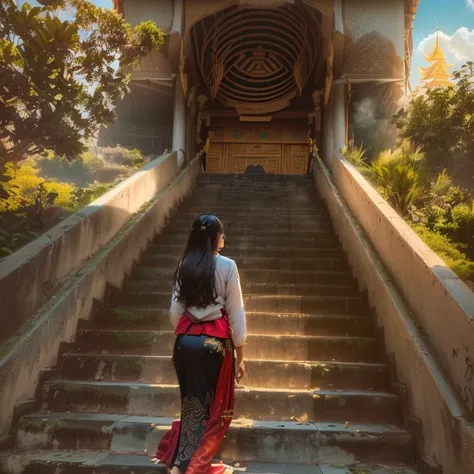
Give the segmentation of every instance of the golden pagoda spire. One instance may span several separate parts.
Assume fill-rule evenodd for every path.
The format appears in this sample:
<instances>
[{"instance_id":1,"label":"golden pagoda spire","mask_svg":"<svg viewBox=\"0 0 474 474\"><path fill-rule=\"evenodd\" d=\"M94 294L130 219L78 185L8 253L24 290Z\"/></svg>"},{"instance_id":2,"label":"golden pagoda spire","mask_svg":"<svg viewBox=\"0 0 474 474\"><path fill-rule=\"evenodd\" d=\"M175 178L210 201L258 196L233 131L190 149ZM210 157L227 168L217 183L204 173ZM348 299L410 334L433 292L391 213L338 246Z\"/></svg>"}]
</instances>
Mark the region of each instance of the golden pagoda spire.
<instances>
[{"instance_id":1,"label":"golden pagoda spire","mask_svg":"<svg viewBox=\"0 0 474 474\"><path fill-rule=\"evenodd\" d=\"M436 32L436 39L434 51L430 54L425 54L426 60L431 64L426 68L420 67L420 71L422 84L421 88L429 89L437 87L447 87L452 85L450 70L453 66L453 64L448 64L439 43L439 28L437 25Z\"/></svg>"}]
</instances>

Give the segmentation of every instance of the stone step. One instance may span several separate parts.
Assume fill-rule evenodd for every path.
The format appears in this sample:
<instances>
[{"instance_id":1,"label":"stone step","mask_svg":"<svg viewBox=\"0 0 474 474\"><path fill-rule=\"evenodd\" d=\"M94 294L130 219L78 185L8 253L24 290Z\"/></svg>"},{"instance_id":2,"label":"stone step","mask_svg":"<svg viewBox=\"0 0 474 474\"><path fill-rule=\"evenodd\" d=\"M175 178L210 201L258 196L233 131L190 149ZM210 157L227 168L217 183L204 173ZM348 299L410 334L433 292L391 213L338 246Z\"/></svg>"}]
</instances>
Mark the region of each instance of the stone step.
<instances>
[{"instance_id":1,"label":"stone step","mask_svg":"<svg viewBox=\"0 0 474 474\"><path fill-rule=\"evenodd\" d=\"M385 364L377 363L356 363L324 361L312 362L301 362L270 360L256 360L246 359L247 375L244 382L245 387L254 388L295 389L308 390L316 388L323 390L363 390L386 391L389 385L388 376L388 368ZM146 383L172 385L177 383L174 367L169 356L108 355L69 353L63 355L59 363L61 378L75 380L138 382Z\"/></svg>"},{"instance_id":2,"label":"stone step","mask_svg":"<svg viewBox=\"0 0 474 474\"><path fill-rule=\"evenodd\" d=\"M277 207L284 207L291 200L294 207L298 204L313 204L318 198L310 192L303 190L298 193L292 190L260 190L256 192L244 189L239 191L237 189L233 191L220 192L205 190L192 194L191 199L193 203L198 202L207 204L212 202L229 203L233 201L238 201L244 206L248 204L256 203L263 204L276 204Z\"/></svg>"},{"instance_id":3,"label":"stone step","mask_svg":"<svg viewBox=\"0 0 474 474\"><path fill-rule=\"evenodd\" d=\"M317 209L324 209L323 204L317 202L312 198L294 200L290 197L277 198L270 196L263 196L247 198L245 195L241 196L233 196L209 197L201 198L192 196L180 207L180 211L200 214L201 213L213 213L218 215L220 211L235 211L244 209L250 213L257 211L261 212L262 209L267 209L267 212L278 212L278 209L309 211Z\"/></svg>"},{"instance_id":4,"label":"stone step","mask_svg":"<svg viewBox=\"0 0 474 474\"><path fill-rule=\"evenodd\" d=\"M308 259L304 258L287 258L271 257L249 256L245 255L241 256L232 254L227 257L235 260L239 270L255 269L276 270L281 270L285 271L292 270L302 271L315 270L347 270L348 266L347 262L341 255L331 257L321 256L317 258ZM150 255L145 257L141 260L142 264L158 266L167 266L176 267L182 256L180 253L173 255Z\"/></svg>"},{"instance_id":5,"label":"stone step","mask_svg":"<svg viewBox=\"0 0 474 474\"><path fill-rule=\"evenodd\" d=\"M222 221L251 222L260 219L264 221L275 222L279 222L283 219L291 222L295 221L308 220L328 216L327 212L324 208L303 210L282 209L275 212L275 209L263 208L259 210L247 211L249 210L240 208L229 209L223 208L218 216ZM176 220L185 220L191 222L197 216L195 212L189 211L185 209L180 209L176 215Z\"/></svg>"},{"instance_id":6,"label":"stone step","mask_svg":"<svg viewBox=\"0 0 474 474\"><path fill-rule=\"evenodd\" d=\"M245 247L276 248L274 247L287 248L294 248L296 244L300 249L324 248L328 246L338 245L338 242L333 233L328 231L324 231L316 233L305 233L306 237L302 237L301 234L297 237L285 235L283 238L279 235L273 235L266 234L265 236L239 233L226 235L226 239L232 248ZM159 235L157 239L157 245L169 244L174 245L178 245L183 249L189 235L189 231L177 234L173 234L165 229L164 233Z\"/></svg>"},{"instance_id":7,"label":"stone step","mask_svg":"<svg viewBox=\"0 0 474 474\"><path fill-rule=\"evenodd\" d=\"M286 195L290 197L293 195L297 196L306 195L311 195L320 196L316 193L312 183L296 184L291 184L285 185L276 185L272 186L264 185L226 185L210 185L208 184L196 186L193 191L193 195L200 198L204 198L207 196L227 196L232 195L239 196L254 195L259 196L271 194L276 195Z\"/></svg>"},{"instance_id":8,"label":"stone step","mask_svg":"<svg viewBox=\"0 0 474 474\"><path fill-rule=\"evenodd\" d=\"M167 469L162 465L154 465L152 456L115 453L110 451L38 451L34 452L17 450L19 451L0 453L0 472L7 474L71 474L75 473L86 474L165 474ZM244 472L248 474L348 474L357 470L361 473L380 474L417 474L414 470L402 465L393 466L353 464L346 464L347 458L343 455L339 461L329 464L263 463L256 463L231 460L226 465L235 468L234 473Z\"/></svg>"},{"instance_id":9,"label":"stone step","mask_svg":"<svg viewBox=\"0 0 474 474\"><path fill-rule=\"evenodd\" d=\"M262 189L257 191L253 191L249 189L245 189L222 192L210 190L210 189L195 190L190 199L195 202L196 201L205 202L210 201L229 202L237 200L244 205L250 203L266 203L270 204L275 203L277 207L287 205L288 201L292 201L291 205L302 204L313 204L321 198L307 188L300 191L289 189L279 191L268 189Z\"/></svg>"},{"instance_id":10,"label":"stone step","mask_svg":"<svg viewBox=\"0 0 474 474\"><path fill-rule=\"evenodd\" d=\"M325 312L338 314L348 312L355 315L368 314L369 311L367 299L360 296L316 296L270 295L248 294L244 296L244 305L246 310L252 312L295 313L301 314ZM136 307L145 308L167 309L170 305L171 299L171 292L135 291L135 292L127 290L114 296L111 302L111 307L126 306L131 309Z\"/></svg>"},{"instance_id":11,"label":"stone step","mask_svg":"<svg viewBox=\"0 0 474 474\"><path fill-rule=\"evenodd\" d=\"M293 183L299 185L306 183L312 182L313 178L311 174L297 175L285 175L263 174L243 174L245 175L227 174L201 174L198 178L198 182L203 184L208 183L222 183L235 182L236 185L242 185L246 183L253 183L254 186L264 183L282 185L285 183Z\"/></svg>"},{"instance_id":12,"label":"stone step","mask_svg":"<svg viewBox=\"0 0 474 474\"><path fill-rule=\"evenodd\" d=\"M248 333L251 334L277 335L338 336L373 336L373 325L369 317L346 314L314 314L270 313L246 312ZM117 308L115 309L104 309L97 313L93 321L94 327L103 328L130 329L144 329L160 331L173 331L168 310L150 309L139 309Z\"/></svg>"},{"instance_id":13,"label":"stone step","mask_svg":"<svg viewBox=\"0 0 474 474\"><path fill-rule=\"evenodd\" d=\"M239 269L240 280L242 284L249 282L270 282L276 284L307 284L309 283L335 285L337 284L348 285L356 284L352 276L348 271L315 270L308 270L304 271L292 270L287 271L279 270L245 269ZM136 279L162 280L167 282L169 289L175 273L175 267L169 266L165 267L149 266L145 264L140 264L135 267L132 277Z\"/></svg>"},{"instance_id":14,"label":"stone step","mask_svg":"<svg viewBox=\"0 0 474 474\"><path fill-rule=\"evenodd\" d=\"M395 395L385 392L357 391L323 391L319 389L310 391L297 390L241 389L236 391L236 406L235 411L239 416L259 420L282 421L300 420L311 421L325 421L359 423L379 423L396 424L401 422L399 400ZM118 382L91 382L59 380L50 382L45 386L43 410L61 412L101 413L167 417L179 417L181 403L178 386L147 384L132 385Z\"/></svg>"},{"instance_id":15,"label":"stone step","mask_svg":"<svg viewBox=\"0 0 474 474\"><path fill-rule=\"evenodd\" d=\"M347 362L378 362L380 354L377 340L371 337L321 336L284 336L250 335L247 340L245 352L247 358L265 360L306 361L329 360ZM80 353L87 353L98 354L102 353L115 354L158 355L171 355L175 342L174 332L137 330L79 329L77 337L77 348Z\"/></svg>"},{"instance_id":16,"label":"stone step","mask_svg":"<svg viewBox=\"0 0 474 474\"><path fill-rule=\"evenodd\" d=\"M289 201L282 203L275 204L254 202L248 202L243 206L238 199L230 200L223 202L213 199L196 199L192 197L178 208L178 213L189 213L196 216L200 214L214 214L218 216L222 214L228 213L232 214L243 210L251 216L271 213L287 216L289 213L298 215L300 213L326 212L326 209L322 201L317 201L313 203L293 203Z\"/></svg>"},{"instance_id":17,"label":"stone step","mask_svg":"<svg viewBox=\"0 0 474 474\"><path fill-rule=\"evenodd\" d=\"M289 211L285 214L276 214L269 210L264 214L251 214L247 213L243 214L231 213L221 213L218 217L223 223L225 228L232 224L247 227L257 226L257 228L264 226L277 226L282 227L288 225L293 227L298 226L304 226L308 224L322 222L327 224L329 219L327 215L324 211L310 214L308 213L296 215ZM190 212L185 213L179 213L171 219L173 223L187 225L191 226L197 214Z\"/></svg>"},{"instance_id":18,"label":"stone step","mask_svg":"<svg viewBox=\"0 0 474 474\"><path fill-rule=\"evenodd\" d=\"M225 459L239 459L243 461L274 462L295 462L304 463L333 462L345 454L348 460L374 463L378 462L393 463L403 462L410 463L414 461L414 449L412 436L405 430L396 426L355 424L283 422L259 421L247 419L233 421L218 455ZM162 436L171 426L172 418L146 417L100 414L52 413L37 413L22 418L19 424L17 444L20 449L91 450L111 450L117 453L138 454L155 451Z\"/></svg>"},{"instance_id":19,"label":"stone step","mask_svg":"<svg viewBox=\"0 0 474 474\"><path fill-rule=\"evenodd\" d=\"M271 295L314 296L318 295L323 296L357 296L359 293L358 288L352 284L337 283L333 284L313 284L305 283L299 284L266 282L258 282L241 279L241 287L244 295L249 294ZM127 291L134 292L146 292L150 291L165 292L169 293L170 289L171 281L166 279L134 279L127 282Z\"/></svg>"},{"instance_id":20,"label":"stone step","mask_svg":"<svg viewBox=\"0 0 474 474\"><path fill-rule=\"evenodd\" d=\"M341 257L342 251L336 243L332 241L332 245L328 245L323 247L307 248L282 248L260 247L249 245L245 245L241 243L234 245L231 238L226 243L226 248L221 253L222 255L231 254L235 257L243 257L290 258L304 258L308 259L326 257L332 257L336 258ZM149 258L155 256L160 257L164 255L175 255L179 259L182 254L184 245L176 243L174 244L157 244L150 246L142 261L147 262Z\"/></svg>"},{"instance_id":21,"label":"stone step","mask_svg":"<svg viewBox=\"0 0 474 474\"><path fill-rule=\"evenodd\" d=\"M284 221L278 224L259 221L243 223L232 221L223 221L225 232L232 236L243 235L247 234L256 235L272 236L277 233L280 238L285 238L285 234L302 233L304 237L309 236L313 233L325 232L329 235L334 235L329 218L322 217L309 221L296 221L294 222ZM182 220L171 220L166 230L174 234L185 233L189 233L193 220L186 221Z\"/></svg>"}]
</instances>

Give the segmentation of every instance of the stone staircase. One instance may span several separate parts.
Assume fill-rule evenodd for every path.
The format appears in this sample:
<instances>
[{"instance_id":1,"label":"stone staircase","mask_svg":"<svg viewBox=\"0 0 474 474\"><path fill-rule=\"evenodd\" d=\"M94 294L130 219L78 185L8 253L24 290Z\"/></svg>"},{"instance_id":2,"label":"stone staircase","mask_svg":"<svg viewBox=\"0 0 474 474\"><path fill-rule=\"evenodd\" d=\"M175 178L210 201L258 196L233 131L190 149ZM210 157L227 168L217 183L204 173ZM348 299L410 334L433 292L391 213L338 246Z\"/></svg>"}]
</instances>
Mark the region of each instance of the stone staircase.
<instances>
[{"instance_id":1,"label":"stone staircase","mask_svg":"<svg viewBox=\"0 0 474 474\"><path fill-rule=\"evenodd\" d=\"M76 343L60 354L56 375L44 385L41 411L21 417L17 429L15 450L0 454L0 472L13 473L64 474L165 473L164 467L151 463L160 437L180 411L178 387L170 359L174 338L168 315L172 277L193 219L198 213L214 213L224 221L227 238L224 254L236 260L241 276L250 334L246 351L248 376L237 390L236 416L220 453L226 463L250 473L313 474L413 473L414 451L412 435L402 427L400 401L390 390L388 368L370 318L367 299L360 294L321 200L317 196L310 177L299 178L260 176L249 177L201 176L194 194L179 210L124 284L124 291L111 293L106 307L78 327Z\"/></svg>"}]
</instances>

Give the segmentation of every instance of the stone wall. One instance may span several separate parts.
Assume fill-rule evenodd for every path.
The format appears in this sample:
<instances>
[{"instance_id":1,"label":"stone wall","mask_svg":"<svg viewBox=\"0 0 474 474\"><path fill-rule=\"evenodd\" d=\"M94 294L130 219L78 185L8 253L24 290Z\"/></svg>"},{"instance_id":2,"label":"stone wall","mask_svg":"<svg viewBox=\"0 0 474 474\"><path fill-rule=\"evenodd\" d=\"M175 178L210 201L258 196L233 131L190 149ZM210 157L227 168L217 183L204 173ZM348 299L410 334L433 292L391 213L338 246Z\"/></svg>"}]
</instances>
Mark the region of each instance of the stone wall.
<instances>
[{"instance_id":1,"label":"stone wall","mask_svg":"<svg viewBox=\"0 0 474 474\"><path fill-rule=\"evenodd\" d=\"M380 34L387 38L395 47L397 55L401 58L405 58L405 0L343 0L343 9L344 33L348 35L355 44L366 35L375 32Z\"/></svg>"},{"instance_id":2,"label":"stone wall","mask_svg":"<svg viewBox=\"0 0 474 474\"><path fill-rule=\"evenodd\" d=\"M467 474L474 472L474 424L470 423L472 416L474 385L472 374L472 360L474 349L474 295L414 233L353 167L336 154L332 163L333 173L332 177L320 161L315 162L314 174L317 187L327 204L331 218L362 289L368 291L371 307L375 310L378 324L382 330L387 353L391 356L395 376L405 400L408 428L414 432L422 464L433 469L440 465L445 473Z\"/></svg>"},{"instance_id":3,"label":"stone wall","mask_svg":"<svg viewBox=\"0 0 474 474\"><path fill-rule=\"evenodd\" d=\"M167 218L176 207L191 191L200 169L199 156L195 159L177 176L176 154L172 154L158 159L106 195L83 210L71 223L55 228L50 240L31 246L24 255L9 262L8 266L13 272L3 272L1 295L5 298L0 307L10 309L2 314L2 325L18 319L6 299L14 300L18 310L27 315L33 302L40 305L41 298L27 299L27 284L19 277L24 274L28 275L30 291L40 293L43 281L58 280L62 282L60 289L50 297L30 321L2 349L0 359L0 439L8 433L16 403L33 397L40 373L44 369L55 365L60 343L73 341L78 319L89 319L93 301L103 299L107 283L120 289L125 274L130 271L152 238L164 228ZM20 299L14 296L24 291L22 307Z\"/></svg>"}]
</instances>

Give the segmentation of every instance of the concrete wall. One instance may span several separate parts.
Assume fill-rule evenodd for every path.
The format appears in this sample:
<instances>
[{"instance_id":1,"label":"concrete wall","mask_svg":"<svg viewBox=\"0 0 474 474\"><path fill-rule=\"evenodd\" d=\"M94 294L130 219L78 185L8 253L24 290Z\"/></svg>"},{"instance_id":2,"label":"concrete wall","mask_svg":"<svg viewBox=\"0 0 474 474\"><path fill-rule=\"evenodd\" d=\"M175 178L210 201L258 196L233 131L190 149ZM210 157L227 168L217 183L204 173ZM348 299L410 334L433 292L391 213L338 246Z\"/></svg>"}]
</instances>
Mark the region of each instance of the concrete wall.
<instances>
[{"instance_id":1,"label":"concrete wall","mask_svg":"<svg viewBox=\"0 0 474 474\"><path fill-rule=\"evenodd\" d=\"M71 271L79 268L109 242L128 221L130 217L162 190L174 179L178 171L176 155L165 155L152 162L137 173L97 200L65 220L39 238L0 263L0 326L2 330L0 334L0 344L13 335L33 316L34 312L49 300L61 286L65 284Z\"/></svg>"},{"instance_id":2,"label":"concrete wall","mask_svg":"<svg viewBox=\"0 0 474 474\"><path fill-rule=\"evenodd\" d=\"M33 397L40 372L44 369L55 365L60 343L73 341L78 319L88 319L94 299L99 300L103 298L107 283L120 288L124 277L153 237L164 228L166 219L179 203L189 194L200 171L199 157L195 159L177 176L176 158L174 154L155 161L149 167L113 190L107 195L86 208L74 228L67 226L63 229L64 234L51 241L49 247L39 246L29 250L30 261L25 263L31 268L39 282L55 278L54 269L58 272L57 277L64 282L59 291L41 307L35 316L0 352L0 439L7 434L11 423L15 403ZM79 257L83 254L80 247L99 252L87 261ZM20 279L16 288L7 285L9 298L13 299L17 290L23 290ZM9 311L5 312L13 320L15 313ZM100 238L104 231L110 237ZM65 276L66 268L74 269ZM2 308L10 307L3 301ZM32 275L31 284L36 283ZM76 268L75 264L83 263Z\"/></svg>"},{"instance_id":3,"label":"concrete wall","mask_svg":"<svg viewBox=\"0 0 474 474\"><path fill-rule=\"evenodd\" d=\"M404 10L405 0L344 0L343 7L343 19L345 27L344 33L349 35L355 43L365 35L374 31L379 33L391 40L395 47L397 53L401 58L405 58L405 43L404 39L405 29L405 14Z\"/></svg>"},{"instance_id":4,"label":"concrete wall","mask_svg":"<svg viewBox=\"0 0 474 474\"><path fill-rule=\"evenodd\" d=\"M406 233L399 234L397 216L389 212L385 203L370 187L349 165L336 156L333 161L334 167L334 180L321 161L315 162L313 170L316 186L326 203L335 229L347 254L355 275L362 289L367 291L371 307L375 310L377 323L383 333L386 351L393 362L392 366L397 383L393 388L398 388L403 400L407 426L414 434L419 455L420 471L429 473L442 472L446 474L472 474L474 470L474 427L470 413L432 350L431 342L425 332L441 331L438 337L445 343L446 357L452 355L450 341L454 336L458 338L455 345L468 342L473 326L469 314L455 310L455 296L436 282L436 277L428 267L423 267L422 259L430 252L405 229ZM419 328L412 318L412 312L397 289L399 283L394 273L391 277L377 253L385 260L406 273L402 293L415 296L415 300L423 305L427 302L433 307L430 311L423 313L428 326ZM459 334L456 328L458 318L464 319L465 335ZM471 293L469 301L470 311L474 310ZM460 282L450 282L461 287ZM366 226L369 220L373 226Z\"/></svg>"},{"instance_id":5,"label":"concrete wall","mask_svg":"<svg viewBox=\"0 0 474 474\"><path fill-rule=\"evenodd\" d=\"M414 314L416 320L426 334L445 370L449 373L461 396L471 412L474 413L474 294L445 264L437 255L428 248L410 227L350 164L340 157L334 156L332 167L333 178L341 194L381 258Z\"/></svg>"},{"instance_id":6,"label":"concrete wall","mask_svg":"<svg viewBox=\"0 0 474 474\"><path fill-rule=\"evenodd\" d=\"M174 4L173 0L124 0L124 15L127 21L133 26L135 26L142 22L152 20L162 29L165 34L170 34L173 20L174 8Z\"/></svg>"}]
</instances>

